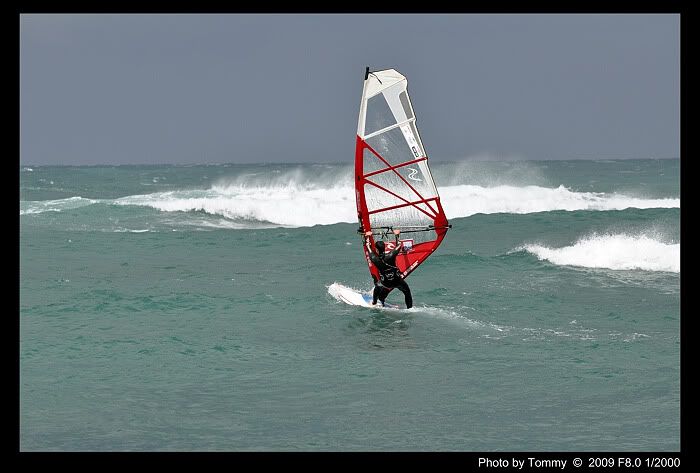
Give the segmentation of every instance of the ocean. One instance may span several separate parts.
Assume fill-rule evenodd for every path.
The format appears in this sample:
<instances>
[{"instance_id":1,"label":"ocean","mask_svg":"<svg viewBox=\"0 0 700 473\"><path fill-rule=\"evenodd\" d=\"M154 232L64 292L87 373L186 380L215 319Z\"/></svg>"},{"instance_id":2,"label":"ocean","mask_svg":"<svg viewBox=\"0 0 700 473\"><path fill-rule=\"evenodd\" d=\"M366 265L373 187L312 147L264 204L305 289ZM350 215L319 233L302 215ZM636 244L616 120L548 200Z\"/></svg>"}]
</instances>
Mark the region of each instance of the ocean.
<instances>
[{"instance_id":1,"label":"ocean","mask_svg":"<svg viewBox=\"0 0 700 473\"><path fill-rule=\"evenodd\" d=\"M19 447L23 451L680 451L680 160L674 159L638 160L498 161L433 162L431 166L451 229L437 251L407 279L415 304L411 310L369 309L339 303L327 290L334 283L369 292L372 284L358 236L351 164L245 164L104 166L20 166L19 239ZM386 301L403 305L403 296L395 290Z\"/></svg>"}]
</instances>

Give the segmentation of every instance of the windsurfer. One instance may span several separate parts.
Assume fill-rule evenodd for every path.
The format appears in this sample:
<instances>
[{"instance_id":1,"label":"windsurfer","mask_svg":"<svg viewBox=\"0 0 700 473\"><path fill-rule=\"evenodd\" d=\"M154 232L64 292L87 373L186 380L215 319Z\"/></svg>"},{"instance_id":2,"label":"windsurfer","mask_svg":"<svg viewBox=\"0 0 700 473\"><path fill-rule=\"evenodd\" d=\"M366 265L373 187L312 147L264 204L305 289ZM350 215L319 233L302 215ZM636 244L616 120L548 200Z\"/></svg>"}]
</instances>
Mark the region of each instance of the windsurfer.
<instances>
[{"instance_id":1,"label":"windsurfer","mask_svg":"<svg viewBox=\"0 0 700 473\"><path fill-rule=\"evenodd\" d=\"M365 232L364 236L366 245L368 249L369 258L379 271L380 277L379 281L375 280L372 305L376 305L377 299L384 305L385 300L392 288L398 288L404 295L407 309L412 307L412 295L409 287L401 275L401 271L397 268L395 259L402 249L402 244L399 240L400 230L395 229L393 232L395 236L396 246L391 252L385 254L385 246L384 242L380 240L375 242L376 254L372 249L369 237L373 234L371 231Z\"/></svg>"}]
</instances>

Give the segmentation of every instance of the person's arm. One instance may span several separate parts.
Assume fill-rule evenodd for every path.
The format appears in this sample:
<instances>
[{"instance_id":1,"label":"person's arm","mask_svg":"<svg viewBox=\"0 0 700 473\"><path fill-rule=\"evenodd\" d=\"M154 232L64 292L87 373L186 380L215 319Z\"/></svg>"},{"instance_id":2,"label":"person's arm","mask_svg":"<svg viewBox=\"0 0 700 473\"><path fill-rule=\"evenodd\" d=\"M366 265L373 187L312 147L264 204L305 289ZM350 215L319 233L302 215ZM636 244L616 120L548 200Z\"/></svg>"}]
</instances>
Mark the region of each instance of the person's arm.
<instances>
[{"instance_id":1,"label":"person's arm","mask_svg":"<svg viewBox=\"0 0 700 473\"><path fill-rule=\"evenodd\" d=\"M368 250L368 254L371 261L376 264L375 259L376 261L377 257L374 251L373 251L369 237L372 235L372 231L368 231L364 233L365 244Z\"/></svg>"},{"instance_id":2,"label":"person's arm","mask_svg":"<svg viewBox=\"0 0 700 473\"><path fill-rule=\"evenodd\" d=\"M371 253L373 252L372 249L369 237L373 234L372 233L371 231L366 231L363 236L365 244L367 248L370 252Z\"/></svg>"},{"instance_id":3,"label":"person's arm","mask_svg":"<svg viewBox=\"0 0 700 473\"><path fill-rule=\"evenodd\" d=\"M403 246L399 239L400 230L395 229L393 232L395 236L396 245L395 249L391 252L390 257L394 257L398 255L401 250L402 250Z\"/></svg>"}]
</instances>

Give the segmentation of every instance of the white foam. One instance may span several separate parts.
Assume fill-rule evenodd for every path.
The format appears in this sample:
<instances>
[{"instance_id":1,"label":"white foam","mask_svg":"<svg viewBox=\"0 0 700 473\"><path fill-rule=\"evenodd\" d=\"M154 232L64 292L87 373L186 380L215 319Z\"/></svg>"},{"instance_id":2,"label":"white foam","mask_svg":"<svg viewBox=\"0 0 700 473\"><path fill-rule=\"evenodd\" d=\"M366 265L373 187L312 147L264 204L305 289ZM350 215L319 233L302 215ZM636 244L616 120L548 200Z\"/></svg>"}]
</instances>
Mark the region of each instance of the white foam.
<instances>
[{"instance_id":1,"label":"white foam","mask_svg":"<svg viewBox=\"0 0 700 473\"><path fill-rule=\"evenodd\" d=\"M166 212L184 212L199 211L237 221L266 222L277 226L300 227L357 222L354 190L350 185L341 183L326 186L310 183L296 183L286 175L270 185L245 186L239 183L218 184L207 190L174 191L124 197L116 200L116 204L148 206ZM563 186L552 188L537 186L502 186L487 187L472 185L443 186L439 190L445 212L449 218L467 217L479 213L515 213L520 214L558 210L620 210L628 208L680 208L680 198L647 199L622 195L571 191Z\"/></svg>"},{"instance_id":2,"label":"white foam","mask_svg":"<svg viewBox=\"0 0 700 473\"><path fill-rule=\"evenodd\" d=\"M630 208L680 208L680 198L647 199L614 194L572 191L563 186L552 188L537 186L525 186L519 187L507 185L488 187L473 185L459 185L439 188L442 203L446 214L451 217L465 217L479 213L489 214L494 213L510 213L521 214L560 210L572 211L581 210L594 210L598 211L619 210Z\"/></svg>"},{"instance_id":3,"label":"white foam","mask_svg":"<svg viewBox=\"0 0 700 473\"><path fill-rule=\"evenodd\" d=\"M310 189L291 185L282 187L230 187L200 191L180 191L133 196L117 199L115 203L123 205L140 205L152 207L165 212L186 211L200 211L213 215L219 215L232 220L240 220L256 222L267 222L281 226L298 227L306 227L319 224L324 225L343 222L350 223L356 221L354 191L350 188L332 189Z\"/></svg>"},{"instance_id":4,"label":"white foam","mask_svg":"<svg viewBox=\"0 0 700 473\"><path fill-rule=\"evenodd\" d=\"M419 312L425 314L435 317L445 319L456 321L467 325L473 328L499 332L508 332L513 328L506 326L472 319L460 312L466 312L464 308L459 309L434 307L422 305L420 306L414 306L411 311Z\"/></svg>"},{"instance_id":5,"label":"white foam","mask_svg":"<svg viewBox=\"0 0 700 473\"><path fill-rule=\"evenodd\" d=\"M535 244L523 245L523 249L535 255L541 260L546 260L557 265L565 265L592 268L604 268L616 270L634 270L657 271L680 273L680 243L666 243L646 235L609 234L601 235L595 234L581 239L571 246L559 248L551 248Z\"/></svg>"}]
</instances>

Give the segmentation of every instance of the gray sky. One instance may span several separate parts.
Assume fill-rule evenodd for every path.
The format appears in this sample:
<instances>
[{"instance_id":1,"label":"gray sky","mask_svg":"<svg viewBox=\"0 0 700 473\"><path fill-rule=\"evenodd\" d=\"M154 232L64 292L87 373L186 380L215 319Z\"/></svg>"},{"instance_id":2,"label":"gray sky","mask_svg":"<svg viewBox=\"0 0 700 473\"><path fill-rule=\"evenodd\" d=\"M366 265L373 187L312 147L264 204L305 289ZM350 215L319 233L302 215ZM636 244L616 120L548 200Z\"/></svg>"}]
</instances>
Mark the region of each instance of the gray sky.
<instances>
[{"instance_id":1,"label":"gray sky","mask_svg":"<svg viewBox=\"0 0 700 473\"><path fill-rule=\"evenodd\" d=\"M680 15L594 15L455 15L393 14L389 15L323 14L265 15L29 15L20 16L20 162L26 164L285 162L352 162L365 65L373 69L395 68L408 78L409 89L428 156L436 160L491 159L663 158L680 156Z\"/></svg>"}]
</instances>

